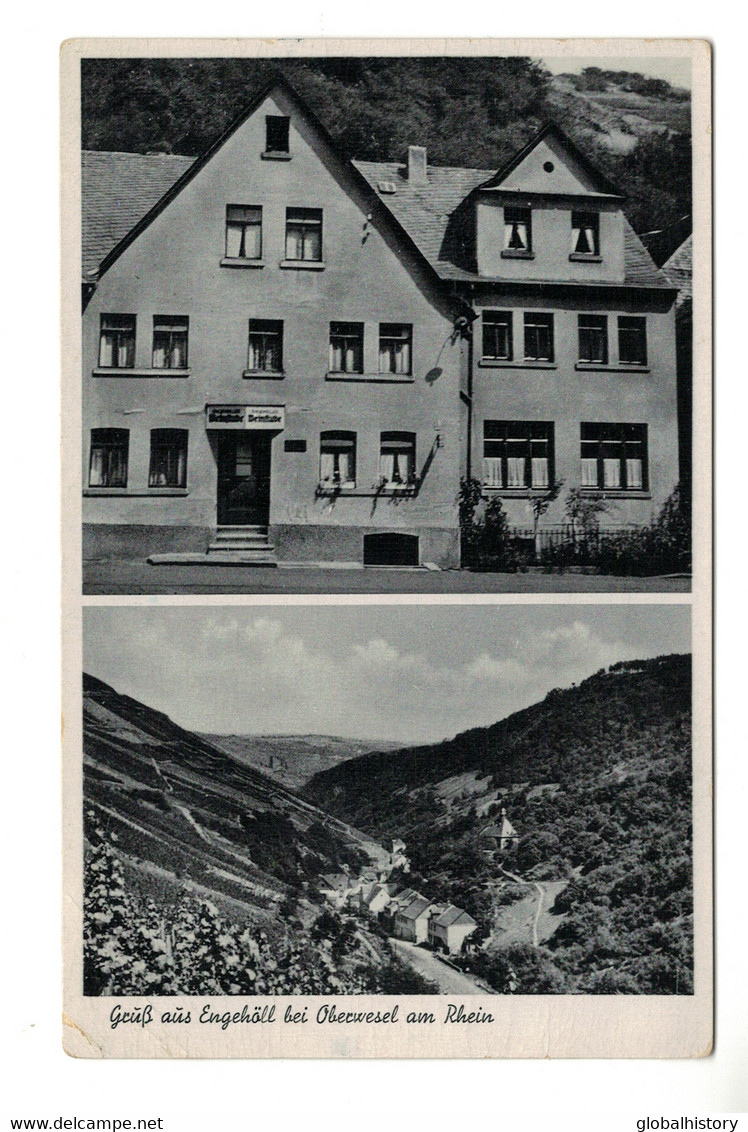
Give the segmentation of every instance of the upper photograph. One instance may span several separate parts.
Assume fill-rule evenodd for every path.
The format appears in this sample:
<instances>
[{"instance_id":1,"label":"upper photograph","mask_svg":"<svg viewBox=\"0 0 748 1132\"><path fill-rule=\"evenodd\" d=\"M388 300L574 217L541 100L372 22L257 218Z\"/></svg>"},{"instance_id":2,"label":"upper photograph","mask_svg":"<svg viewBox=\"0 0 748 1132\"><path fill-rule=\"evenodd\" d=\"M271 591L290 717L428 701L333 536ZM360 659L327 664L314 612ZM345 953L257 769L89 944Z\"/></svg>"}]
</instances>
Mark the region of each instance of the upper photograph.
<instances>
[{"instance_id":1,"label":"upper photograph","mask_svg":"<svg viewBox=\"0 0 748 1132\"><path fill-rule=\"evenodd\" d=\"M91 594L385 594L690 592L691 583L692 254L691 57L582 57L84 58L81 63L83 593Z\"/></svg>"}]
</instances>

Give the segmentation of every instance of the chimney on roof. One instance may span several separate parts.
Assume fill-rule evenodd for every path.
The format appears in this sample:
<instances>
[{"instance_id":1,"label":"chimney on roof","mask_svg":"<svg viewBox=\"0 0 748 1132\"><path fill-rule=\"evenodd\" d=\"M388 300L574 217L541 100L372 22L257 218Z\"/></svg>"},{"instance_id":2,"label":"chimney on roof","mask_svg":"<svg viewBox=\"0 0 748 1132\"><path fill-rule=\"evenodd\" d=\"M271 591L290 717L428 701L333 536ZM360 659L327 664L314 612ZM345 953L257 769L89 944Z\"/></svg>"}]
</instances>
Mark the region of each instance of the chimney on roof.
<instances>
[{"instance_id":1,"label":"chimney on roof","mask_svg":"<svg viewBox=\"0 0 748 1132\"><path fill-rule=\"evenodd\" d=\"M408 179L409 183L415 186L425 186L427 183L427 152L425 147L419 146L409 146L408 153Z\"/></svg>"}]
</instances>

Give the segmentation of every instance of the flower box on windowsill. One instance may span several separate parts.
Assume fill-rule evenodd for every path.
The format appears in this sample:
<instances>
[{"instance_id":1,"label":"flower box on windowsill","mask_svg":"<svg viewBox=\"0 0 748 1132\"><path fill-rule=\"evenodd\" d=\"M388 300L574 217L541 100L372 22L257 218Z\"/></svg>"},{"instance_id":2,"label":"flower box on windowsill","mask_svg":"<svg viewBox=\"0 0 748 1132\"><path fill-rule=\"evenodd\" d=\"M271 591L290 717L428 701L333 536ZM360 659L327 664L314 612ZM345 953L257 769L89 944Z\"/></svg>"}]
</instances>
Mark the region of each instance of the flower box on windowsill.
<instances>
[{"instance_id":1,"label":"flower box on windowsill","mask_svg":"<svg viewBox=\"0 0 748 1132\"><path fill-rule=\"evenodd\" d=\"M532 251L516 249L503 249L501 252L501 259L513 259L534 260L535 255Z\"/></svg>"},{"instance_id":2,"label":"flower box on windowsill","mask_svg":"<svg viewBox=\"0 0 748 1132\"><path fill-rule=\"evenodd\" d=\"M292 260L284 259L279 262L279 267L282 269L320 271L325 270L326 265L324 261L310 260Z\"/></svg>"},{"instance_id":3,"label":"flower box on windowsill","mask_svg":"<svg viewBox=\"0 0 748 1132\"><path fill-rule=\"evenodd\" d=\"M166 367L152 368L118 367L95 367L91 374L96 377L116 377L120 378L127 377L141 378L148 377L177 378L185 378L191 375L191 368L170 368Z\"/></svg>"},{"instance_id":4,"label":"flower box on windowsill","mask_svg":"<svg viewBox=\"0 0 748 1132\"><path fill-rule=\"evenodd\" d=\"M282 161L289 161L292 159L292 155L287 151L266 150L266 151L261 152L261 160Z\"/></svg>"},{"instance_id":5,"label":"flower box on windowsill","mask_svg":"<svg viewBox=\"0 0 748 1132\"><path fill-rule=\"evenodd\" d=\"M582 253L570 253L569 260L573 262L579 262L602 263L602 256L598 254Z\"/></svg>"},{"instance_id":6,"label":"flower box on windowsill","mask_svg":"<svg viewBox=\"0 0 748 1132\"><path fill-rule=\"evenodd\" d=\"M253 370L247 369L242 371L242 378L247 379L272 380L279 380L285 377L285 371L259 370Z\"/></svg>"},{"instance_id":7,"label":"flower box on windowsill","mask_svg":"<svg viewBox=\"0 0 748 1132\"><path fill-rule=\"evenodd\" d=\"M356 486L355 482L335 483L329 481L325 481L318 484L315 490L315 496L318 498L336 498L342 495L354 495Z\"/></svg>"}]
</instances>

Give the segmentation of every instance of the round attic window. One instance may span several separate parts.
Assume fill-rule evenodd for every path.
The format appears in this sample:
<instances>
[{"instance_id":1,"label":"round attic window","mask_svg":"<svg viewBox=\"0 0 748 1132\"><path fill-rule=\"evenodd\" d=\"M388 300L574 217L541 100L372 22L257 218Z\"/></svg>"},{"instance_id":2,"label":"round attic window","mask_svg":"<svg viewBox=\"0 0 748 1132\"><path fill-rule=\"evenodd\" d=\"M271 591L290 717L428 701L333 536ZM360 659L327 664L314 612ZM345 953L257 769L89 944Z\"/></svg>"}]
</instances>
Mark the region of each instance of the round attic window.
<instances>
[{"instance_id":1,"label":"round attic window","mask_svg":"<svg viewBox=\"0 0 748 1132\"><path fill-rule=\"evenodd\" d=\"M543 166L544 171L550 173L554 171L554 164L550 161L546 161Z\"/></svg>"}]
</instances>

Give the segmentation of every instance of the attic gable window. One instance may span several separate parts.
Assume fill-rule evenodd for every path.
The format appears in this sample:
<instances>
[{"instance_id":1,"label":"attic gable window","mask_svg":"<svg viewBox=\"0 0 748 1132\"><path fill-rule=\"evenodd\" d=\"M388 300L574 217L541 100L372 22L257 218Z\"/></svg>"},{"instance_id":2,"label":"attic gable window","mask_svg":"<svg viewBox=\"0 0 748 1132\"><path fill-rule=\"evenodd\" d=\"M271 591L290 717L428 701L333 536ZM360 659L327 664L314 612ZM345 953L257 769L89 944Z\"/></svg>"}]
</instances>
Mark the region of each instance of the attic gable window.
<instances>
[{"instance_id":1,"label":"attic gable window","mask_svg":"<svg viewBox=\"0 0 748 1132\"><path fill-rule=\"evenodd\" d=\"M228 205L226 211L226 259L259 260L262 254L262 208L257 206Z\"/></svg>"},{"instance_id":2,"label":"attic gable window","mask_svg":"<svg viewBox=\"0 0 748 1132\"><path fill-rule=\"evenodd\" d=\"M265 153L269 155L289 155L289 118L285 116L279 116L267 115L266 120L266 140Z\"/></svg>"},{"instance_id":3,"label":"attic gable window","mask_svg":"<svg viewBox=\"0 0 748 1132\"><path fill-rule=\"evenodd\" d=\"M532 241L531 208L525 207L504 206L504 245L503 254L508 256L527 257L532 254Z\"/></svg>"},{"instance_id":4,"label":"attic gable window","mask_svg":"<svg viewBox=\"0 0 748 1132\"><path fill-rule=\"evenodd\" d=\"M587 212L572 211L572 243L571 252L573 257L598 257L600 253L600 239L599 214Z\"/></svg>"}]
</instances>

